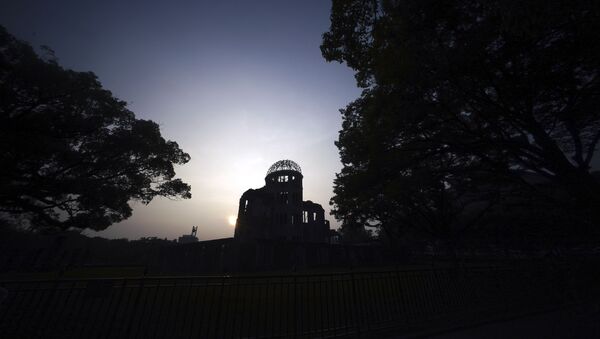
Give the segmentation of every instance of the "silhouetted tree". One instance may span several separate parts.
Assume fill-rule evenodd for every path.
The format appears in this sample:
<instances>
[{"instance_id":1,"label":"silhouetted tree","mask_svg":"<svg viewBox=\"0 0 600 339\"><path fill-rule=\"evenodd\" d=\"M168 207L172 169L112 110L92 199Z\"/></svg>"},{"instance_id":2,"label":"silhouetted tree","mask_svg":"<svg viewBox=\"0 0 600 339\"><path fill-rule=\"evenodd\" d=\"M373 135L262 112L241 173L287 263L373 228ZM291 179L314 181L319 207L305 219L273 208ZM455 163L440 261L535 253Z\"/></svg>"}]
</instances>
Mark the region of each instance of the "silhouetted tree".
<instances>
[{"instance_id":1,"label":"silhouetted tree","mask_svg":"<svg viewBox=\"0 0 600 339\"><path fill-rule=\"evenodd\" d=\"M600 31L600 3L585 1L535 1L520 2L492 1L378 0L333 0L330 31L324 34L321 49L327 61L343 62L356 71L357 84L364 89L361 97L342 110L343 124L337 144L344 167L335 180L334 213L339 219L360 221L377 225L415 223L419 219L430 219L438 230L446 227L465 217L460 211L468 200L472 202L468 215L475 217L505 198L488 193L499 187L521 187L533 195L536 190L520 178L524 170L548 179L560 193L560 203L576 208L581 219L600 221L600 183L590 175L590 164L600 137L599 78L600 50L595 42Z\"/></svg>"},{"instance_id":2,"label":"silhouetted tree","mask_svg":"<svg viewBox=\"0 0 600 339\"><path fill-rule=\"evenodd\" d=\"M0 26L0 215L6 219L19 219L26 222L25 226L38 230L62 230L72 228L101 230L116 222L127 218L133 213L128 201L136 200L147 204L156 196L191 198L190 187L179 179L174 179L174 164L186 164L190 158L175 142L166 140L161 136L158 125L154 121L137 119L124 102L113 97L110 91L104 89L93 73L68 70L59 66L53 56L47 60L40 58L28 44L16 39Z\"/></svg>"},{"instance_id":3,"label":"silhouetted tree","mask_svg":"<svg viewBox=\"0 0 600 339\"><path fill-rule=\"evenodd\" d=\"M338 230L342 243L348 243L346 244L357 243L361 243L368 242L374 239L372 230L366 229L363 224L351 223L346 222L342 224L342 225Z\"/></svg>"}]
</instances>

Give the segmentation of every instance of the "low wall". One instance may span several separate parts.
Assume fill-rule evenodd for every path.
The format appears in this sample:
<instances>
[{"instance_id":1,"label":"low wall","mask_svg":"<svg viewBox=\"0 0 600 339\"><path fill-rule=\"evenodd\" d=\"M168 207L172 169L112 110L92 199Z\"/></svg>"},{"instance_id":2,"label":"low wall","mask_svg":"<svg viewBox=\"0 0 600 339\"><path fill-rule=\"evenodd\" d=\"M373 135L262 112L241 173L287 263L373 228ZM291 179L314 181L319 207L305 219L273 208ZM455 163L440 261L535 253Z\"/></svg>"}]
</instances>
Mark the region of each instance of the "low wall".
<instances>
[{"instance_id":1,"label":"low wall","mask_svg":"<svg viewBox=\"0 0 600 339\"><path fill-rule=\"evenodd\" d=\"M32 272L66 270L83 267L96 266L144 266L147 274L189 274L279 271L294 271L324 268L350 268L364 266L380 266L393 264L399 260L398 256L378 245L341 245L272 241L261 241L243 242L230 238L187 244L179 244L163 240L148 242L75 237L43 237L18 239L1 244L0 253L0 272Z\"/></svg>"}]
</instances>

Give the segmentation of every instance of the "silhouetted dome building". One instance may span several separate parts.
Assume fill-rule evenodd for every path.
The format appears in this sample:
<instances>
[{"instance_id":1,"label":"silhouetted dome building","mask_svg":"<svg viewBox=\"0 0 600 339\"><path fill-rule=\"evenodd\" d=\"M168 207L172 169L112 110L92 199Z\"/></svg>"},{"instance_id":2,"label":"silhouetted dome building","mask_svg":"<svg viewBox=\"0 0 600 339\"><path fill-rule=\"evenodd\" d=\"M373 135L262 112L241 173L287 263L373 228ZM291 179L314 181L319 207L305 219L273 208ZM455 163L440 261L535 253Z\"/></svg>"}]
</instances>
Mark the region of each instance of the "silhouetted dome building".
<instances>
[{"instance_id":1,"label":"silhouetted dome building","mask_svg":"<svg viewBox=\"0 0 600 339\"><path fill-rule=\"evenodd\" d=\"M301 241L306 242L328 242L329 234L329 221L325 220L322 206L309 200L303 202L303 188L302 183L303 177L300 166L291 160L279 160L268 169L265 179L265 186L258 189L249 189L240 197L238 215L235 230L235 238L242 240L273 239Z\"/></svg>"}]
</instances>

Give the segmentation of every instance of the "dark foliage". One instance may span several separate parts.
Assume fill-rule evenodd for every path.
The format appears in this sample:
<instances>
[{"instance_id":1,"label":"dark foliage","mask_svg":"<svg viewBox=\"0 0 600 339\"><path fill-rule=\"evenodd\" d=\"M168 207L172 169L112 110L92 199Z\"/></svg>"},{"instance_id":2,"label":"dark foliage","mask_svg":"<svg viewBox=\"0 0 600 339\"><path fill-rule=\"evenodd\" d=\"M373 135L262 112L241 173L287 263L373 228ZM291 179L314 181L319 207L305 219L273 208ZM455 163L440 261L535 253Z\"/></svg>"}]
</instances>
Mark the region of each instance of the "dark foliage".
<instances>
[{"instance_id":1,"label":"dark foliage","mask_svg":"<svg viewBox=\"0 0 600 339\"><path fill-rule=\"evenodd\" d=\"M333 0L330 31L323 35L322 53L328 61L344 62L355 71L358 85L364 89L361 97L342 110L343 126L337 143L344 167L335 182L334 213L338 219L388 228L400 235L407 228L420 230L439 238L456 237L484 224L485 216L507 214L505 205L520 206L519 216L539 202L535 210L561 208L569 212L565 226L597 224L600 219L600 183L592 176L590 165L600 138L599 77L600 50L596 42L600 27L600 3L587 1L529 1Z\"/></svg>"},{"instance_id":2,"label":"dark foliage","mask_svg":"<svg viewBox=\"0 0 600 339\"><path fill-rule=\"evenodd\" d=\"M366 243L374 240L374 236L372 230L365 229L364 225L357 224L353 224L345 221L337 231L340 236L341 242L347 244L362 243Z\"/></svg>"},{"instance_id":3,"label":"dark foliage","mask_svg":"<svg viewBox=\"0 0 600 339\"><path fill-rule=\"evenodd\" d=\"M176 142L166 140L161 136L158 125L153 121L137 119L124 102L113 97L110 91L103 89L96 76L90 72L78 72L61 68L53 58L41 59L29 45L16 39L0 26L0 207L2 218L16 220L34 230L63 230L71 228L100 230L131 215L132 210L128 202L133 199L147 204L156 196L191 198L190 186L175 177L173 164L186 164L191 157L180 149Z\"/></svg>"}]
</instances>

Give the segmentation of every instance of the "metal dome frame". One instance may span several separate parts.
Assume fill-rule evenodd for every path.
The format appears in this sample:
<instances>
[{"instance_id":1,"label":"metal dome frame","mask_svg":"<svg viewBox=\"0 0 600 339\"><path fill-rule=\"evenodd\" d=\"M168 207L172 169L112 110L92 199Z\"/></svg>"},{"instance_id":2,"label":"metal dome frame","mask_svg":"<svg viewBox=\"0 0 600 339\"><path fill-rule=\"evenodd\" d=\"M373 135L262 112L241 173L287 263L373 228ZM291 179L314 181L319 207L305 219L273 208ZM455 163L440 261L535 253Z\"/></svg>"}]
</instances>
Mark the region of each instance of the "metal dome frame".
<instances>
[{"instance_id":1,"label":"metal dome frame","mask_svg":"<svg viewBox=\"0 0 600 339\"><path fill-rule=\"evenodd\" d=\"M301 168L297 163L291 160L280 160L276 162L269 168L267 172L267 176L275 172L287 170L290 170L302 173Z\"/></svg>"}]
</instances>

